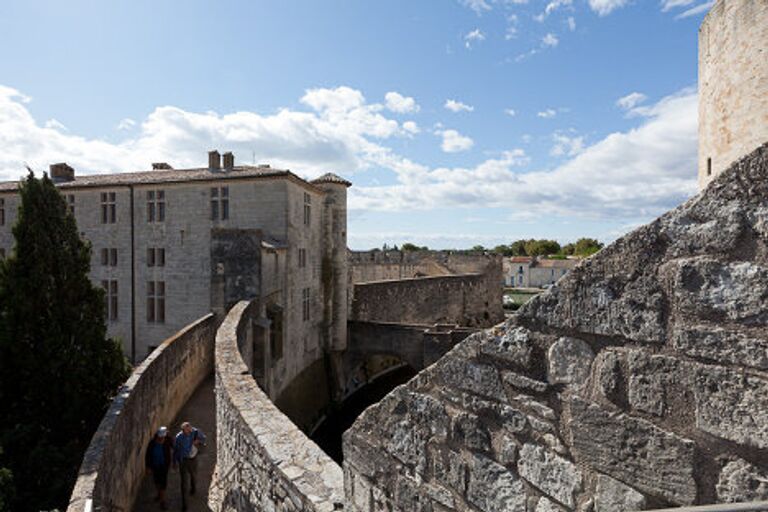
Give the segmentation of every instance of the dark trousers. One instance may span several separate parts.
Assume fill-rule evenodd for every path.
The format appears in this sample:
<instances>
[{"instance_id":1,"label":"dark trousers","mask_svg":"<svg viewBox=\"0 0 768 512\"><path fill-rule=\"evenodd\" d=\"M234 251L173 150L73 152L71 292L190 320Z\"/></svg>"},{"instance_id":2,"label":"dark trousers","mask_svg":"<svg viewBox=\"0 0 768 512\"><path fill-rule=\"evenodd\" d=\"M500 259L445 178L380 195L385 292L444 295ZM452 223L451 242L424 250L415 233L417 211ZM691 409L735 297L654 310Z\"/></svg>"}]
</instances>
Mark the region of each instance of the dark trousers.
<instances>
[{"instance_id":1,"label":"dark trousers","mask_svg":"<svg viewBox=\"0 0 768 512\"><path fill-rule=\"evenodd\" d=\"M196 488L196 481L195 481L197 469L197 458L182 458L180 466L181 487L182 503L182 507L186 509L187 479L187 475L189 475L190 487L191 492L195 492Z\"/></svg>"}]
</instances>

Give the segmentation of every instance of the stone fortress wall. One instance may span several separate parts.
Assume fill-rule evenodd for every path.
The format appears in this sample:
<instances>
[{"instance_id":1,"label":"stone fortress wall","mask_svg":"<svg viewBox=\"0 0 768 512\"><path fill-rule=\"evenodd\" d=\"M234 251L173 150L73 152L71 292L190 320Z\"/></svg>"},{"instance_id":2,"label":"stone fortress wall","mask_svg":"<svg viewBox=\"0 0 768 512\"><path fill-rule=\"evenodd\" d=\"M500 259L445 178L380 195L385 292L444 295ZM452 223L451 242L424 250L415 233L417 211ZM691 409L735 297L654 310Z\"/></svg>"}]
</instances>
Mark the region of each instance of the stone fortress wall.
<instances>
[{"instance_id":1,"label":"stone fortress wall","mask_svg":"<svg viewBox=\"0 0 768 512\"><path fill-rule=\"evenodd\" d=\"M717 0L699 29L699 186L702 188L737 159L768 140L768 0Z\"/></svg>"},{"instance_id":2,"label":"stone fortress wall","mask_svg":"<svg viewBox=\"0 0 768 512\"><path fill-rule=\"evenodd\" d=\"M251 370L242 357L242 352L253 340L253 323L257 302L242 301L233 307L217 332L215 352L217 447L217 466L210 492L210 505L213 510L268 510L278 512L328 512L343 509L343 488L341 468L295 426L270 400L251 375Z\"/></svg>"},{"instance_id":3,"label":"stone fortress wall","mask_svg":"<svg viewBox=\"0 0 768 512\"><path fill-rule=\"evenodd\" d=\"M348 511L462 510L527 512L648 510L664 506L768 500L768 213L768 143L720 174L700 196L620 239L574 269L553 288L530 301L508 322L468 338L428 369L365 411L344 436L344 476Z\"/></svg>"},{"instance_id":4,"label":"stone fortress wall","mask_svg":"<svg viewBox=\"0 0 768 512\"><path fill-rule=\"evenodd\" d=\"M138 366L120 390L98 428L84 457L67 512L83 512L87 510L130 510L145 473L145 449L157 428L170 423L198 386L213 371L213 341L216 328L215 316L208 314L180 331L164 342ZM87 507L88 500L92 500L92 509Z\"/></svg>"}]
</instances>

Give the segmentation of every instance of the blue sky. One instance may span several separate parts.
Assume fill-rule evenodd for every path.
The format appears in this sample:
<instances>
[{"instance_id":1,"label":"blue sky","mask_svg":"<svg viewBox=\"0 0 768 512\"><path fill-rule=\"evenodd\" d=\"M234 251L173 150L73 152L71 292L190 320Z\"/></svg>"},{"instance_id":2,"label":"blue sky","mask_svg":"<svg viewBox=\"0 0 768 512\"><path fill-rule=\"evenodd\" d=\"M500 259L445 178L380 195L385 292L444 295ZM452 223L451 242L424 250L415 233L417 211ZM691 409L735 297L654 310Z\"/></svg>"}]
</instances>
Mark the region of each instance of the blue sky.
<instances>
[{"instance_id":1,"label":"blue sky","mask_svg":"<svg viewBox=\"0 0 768 512\"><path fill-rule=\"evenodd\" d=\"M204 165L208 149L233 150L239 163L261 162L287 167L308 178L331 170L351 179L349 237L353 249L408 241L440 248L503 244L522 237L547 237L566 242L585 235L610 240L685 200L696 191L696 123L697 29L710 3L703 0L554 0L312 1L62 2L5 1L0 15L0 180L17 178L26 162L42 170L55 161L68 161L82 174L145 170L154 161L167 161L177 167Z\"/></svg>"}]
</instances>

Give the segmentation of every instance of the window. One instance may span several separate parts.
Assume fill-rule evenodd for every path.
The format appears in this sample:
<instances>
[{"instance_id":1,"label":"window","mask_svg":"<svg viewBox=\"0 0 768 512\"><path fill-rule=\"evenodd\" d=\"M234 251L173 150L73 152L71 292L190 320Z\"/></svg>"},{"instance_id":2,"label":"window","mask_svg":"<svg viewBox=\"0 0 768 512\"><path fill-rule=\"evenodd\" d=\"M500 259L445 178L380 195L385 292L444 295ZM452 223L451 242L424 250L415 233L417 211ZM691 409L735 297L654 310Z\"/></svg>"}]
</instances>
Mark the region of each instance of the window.
<instances>
[{"instance_id":1,"label":"window","mask_svg":"<svg viewBox=\"0 0 768 512\"><path fill-rule=\"evenodd\" d=\"M101 192L101 220L102 224L112 223L116 223L116 192Z\"/></svg>"},{"instance_id":2,"label":"window","mask_svg":"<svg viewBox=\"0 0 768 512\"><path fill-rule=\"evenodd\" d=\"M147 192L147 222L164 222L165 218L165 211L164 190L151 190Z\"/></svg>"},{"instance_id":3,"label":"window","mask_svg":"<svg viewBox=\"0 0 768 512\"><path fill-rule=\"evenodd\" d=\"M712 160L711 158L707 158L707 176L711 176L712 172Z\"/></svg>"},{"instance_id":4,"label":"window","mask_svg":"<svg viewBox=\"0 0 768 512\"><path fill-rule=\"evenodd\" d=\"M72 194L70 194L66 196L68 210L73 217L75 214L75 196Z\"/></svg>"},{"instance_id":5,"label":"window","mask_svg":"<svg viewBox=\"0 0 768 512\"><path fill-rule=\"evenodd\" d=\"M101 251L101 262L102 266L117 266L118 262L117 255L117 248L103 248Z\"/></svg>"},{"instance_id":6,"label":"window","mask_svg":"<svg viewBox=\"0 0 768 512\"><path fill-rule=\"evenodd\" d=\"M118 318L118 280L102 280L102 287L105 292L105 308L106 318L110 321L116 321Z\"/></svg>"},{"instance_id":7,"label":"window","mask_svg":"<svg viewBox=\"0 0 768 512\"><path fill-rule=\"evenodd\" d=\"M299 268L305 268L306 266L306 249L299 249L298 252L298 264Z\"/></svg>"},{"instance_id":8,"label":"window","mask_svg":"<svg viewBox=\"0 0 768 512\"><path fill-rule=\"evenodd\" d=\"M311 215L311 197L309 193L304 193L304 224L309 226Z\"/></svg>"},{"instance_id":9,"label":"window","mask_svg":"<svg viewBox=\"0 0 768 512\"><path fill-rule=\"evenodd\" d=\"M5 200L2 198L0 198L0 225L5 225Z\"/></svg>"},{"instance_id":10,"label":"window","mask_svg":"<svg viewBox=\"0 0 768 512\"><path fill-rule=\"evenodd\" d=\"M148 281L147 286L147 322L152 323L164 323L165 319L165 281Z\"/></svg>"},{"instance_id":11,"label":"window","mask_svg":"<svg viewBox=\"0 0 768 512\"><path fill-rule=\"evenodd\" d=\"M210 189L211 197L211 220L227 220L229 216L229 204L228 187L215 187Z\"/></svg>"},{"instance_id":12,"label":"window","mask_svg":"<svg viewBox=\"0 0 768 512\"><path fill-rule=\"evenodd\" d=\"M310 318L310 302L311 292L310 288L304 288L302 291L302 320L307 322Z\"/></svg>"},{"instance_id":13,"label":"window","mask_svg":"<svg viewBox=\"0 0 768 512\"><path fill-rule=\"evenodd\" d=\"M147 267L165 267L165 248L147 248Z\"/></svg>"},{"instance_id":14,"label":"window","mask_svg":"<svg viewBox=\"0 0 768 512\"><path fill-rule=\"evenodd\" d=\"M270 343L270 354L272 363L282 358L283 354L283 317L282 310L276 307L268 307L267 313L267 317L270 321L269 339Z\"/></svg>"}]
</instances>

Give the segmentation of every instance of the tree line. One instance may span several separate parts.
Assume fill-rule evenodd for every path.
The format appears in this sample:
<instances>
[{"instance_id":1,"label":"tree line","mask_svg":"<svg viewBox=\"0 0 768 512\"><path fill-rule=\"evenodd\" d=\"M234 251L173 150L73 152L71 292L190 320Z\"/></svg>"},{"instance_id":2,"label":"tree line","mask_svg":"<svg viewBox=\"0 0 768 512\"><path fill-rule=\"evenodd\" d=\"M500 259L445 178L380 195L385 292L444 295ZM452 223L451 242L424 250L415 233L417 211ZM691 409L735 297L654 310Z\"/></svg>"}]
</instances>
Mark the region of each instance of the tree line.
<instances>
[{"instance_id":1,"label":"tree line","mask_svg":"<svg viewBox=\"0 0 768 512\"><path fill-rule=\"evenodd\" d=\"M466 250L451 250L451 252L493 252L507 257L518 256L532 256L564 257L571 256L586 257L598 252L605 245L593 238L580 238L575 242L562 245L556 241L547 239L519 239L507 245L502 244L491 248L487 248L481 245L476 245ZM404 252L429 251L429 247L416 245L407 241L400 246L384 244L381 251L395 251L400 250Z\"/></svg>"}]
</instances>

